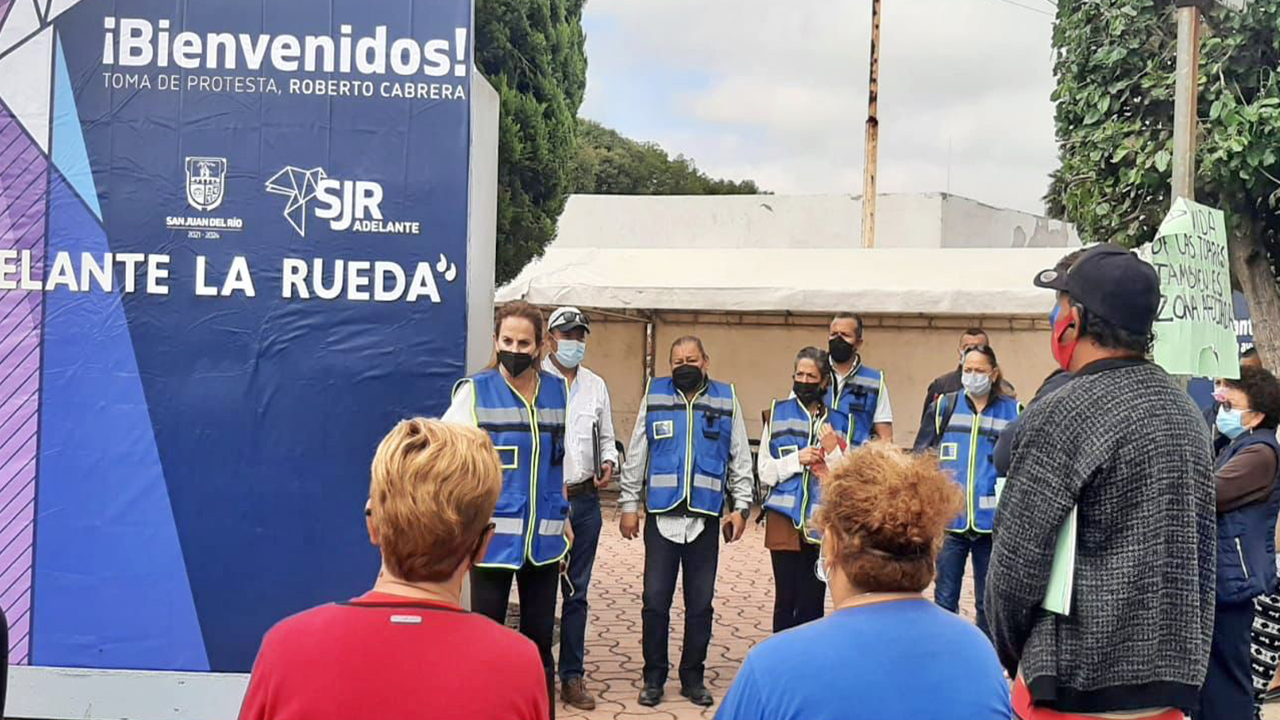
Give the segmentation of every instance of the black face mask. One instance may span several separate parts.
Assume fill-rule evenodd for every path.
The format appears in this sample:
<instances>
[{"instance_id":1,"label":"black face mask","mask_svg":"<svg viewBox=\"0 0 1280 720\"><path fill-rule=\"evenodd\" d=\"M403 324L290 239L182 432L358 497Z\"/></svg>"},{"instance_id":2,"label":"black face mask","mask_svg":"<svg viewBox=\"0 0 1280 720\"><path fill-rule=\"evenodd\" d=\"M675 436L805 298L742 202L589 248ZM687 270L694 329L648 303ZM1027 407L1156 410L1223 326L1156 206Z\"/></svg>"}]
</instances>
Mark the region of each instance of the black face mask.
<instances>
[{"instance_id":1,"label":"black face mask","mask_svg":"<svg viewBox=\"0 0 1280 720\"><path fill-rule=\"evenodd\" d=\"M698 389L702 384L705 377L701 368L697 366L685 364L674 368L672 374L672 378L676 388L683 392L687 393Z\"/></svg>"},{"instance_id":2,"label":"black face mask","mask_svg":"<svg viewBox=\"0 0 1280 720\"><path fill-rule=\"evenodd\" d=\"M837 335L829 340L829 353L831 360L837 363L843 363L847 362L853 357L855 348L841 336Z\"/></svg>"},{"instance_id":3,"label":"black face mask","mask_svg":"<svg viewBox=\"0 0 1280 720\"><path fill-rule=\"evenodd\" d=\"M796 397L802 404L809 405L820 400L822 393L821 384L816 382L807 382L795 381L793 384L793 391Z\"/></svg>"},{"instance_id":4,"label":"black face mask","mask_svg":"<svg viewBox=\"0 0 1280 720\"><path fill-rule=\"evenodd\" d=\"M531 354L506 351L499 351L497 355L499 363L504 367L513 378L519 376L533 365L533 358Z\"/></svg>"}]
</instances>

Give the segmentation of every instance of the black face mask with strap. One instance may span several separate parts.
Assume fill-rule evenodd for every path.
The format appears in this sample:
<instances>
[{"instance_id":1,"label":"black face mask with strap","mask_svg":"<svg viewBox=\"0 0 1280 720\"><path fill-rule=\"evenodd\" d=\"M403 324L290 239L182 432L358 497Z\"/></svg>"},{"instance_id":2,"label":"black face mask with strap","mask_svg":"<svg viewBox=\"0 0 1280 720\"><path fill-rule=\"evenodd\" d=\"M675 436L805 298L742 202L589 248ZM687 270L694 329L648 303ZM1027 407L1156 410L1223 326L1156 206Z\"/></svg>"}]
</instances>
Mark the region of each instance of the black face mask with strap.
<instances>
[{"instance_id":1,"label":"black face mask with strap","mask_svg":"<svg viewBox=\"0 0 1280 720\"><path fill-rule=\"evenodd\" d=\"M795 381L793 384L793 391L797 399L803 404L807 406L819 401L822 397L824 392L820 382L807 382Z\"/></svg>"},{"instance_id":2,"label":"black face mask with strap","mask_svg":"<svg viewBox=\"0 0 1280 720\"><path fill-rule=\"evenodd\" d=\"M497 357L499 362L508 372L513 378L521 375L534 364L532 354L513 352L503 350L497 353Z\"/></svg>"},{"instance_id":3,"label":"black face mask with strap","mask_svg":"<svg viewBox=\"0 0 1280 720\"><path fill-rule=\"evenodd\" d=\"M672 376L673 382L677 389L684 393L688 393L700 388L705 379L705 375L699 366L686 364L678 366L673 369Z\"/></svg>"},{"instance_id":4,"label":"black face mask with strap","mask_svg":"<svg viewBox=\"0 0 1280 720\"><path fill-rule=\"evenodd\" d=\"M853 358L856 348L841 336L838 335L829 339L829 353L831 360L837 363L843 363L848 361Z\"/></svg>"}]
</instances>

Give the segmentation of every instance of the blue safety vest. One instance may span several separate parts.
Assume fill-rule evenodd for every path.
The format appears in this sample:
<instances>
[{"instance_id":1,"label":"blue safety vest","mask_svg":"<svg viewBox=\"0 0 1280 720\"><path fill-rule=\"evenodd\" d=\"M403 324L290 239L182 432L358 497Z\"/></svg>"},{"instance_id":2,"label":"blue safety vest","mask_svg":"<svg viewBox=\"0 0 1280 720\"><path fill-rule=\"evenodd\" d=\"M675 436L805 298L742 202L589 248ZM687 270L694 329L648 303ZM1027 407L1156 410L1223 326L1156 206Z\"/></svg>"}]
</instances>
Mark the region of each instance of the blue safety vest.
<instances>
[{"instance_id":1,"label":"blue safety vest","mask_svg":"<svg viewBox=\"0 0 1280 720\"><path fill-rule=\"evenodd\" d=\"M814 514L821 506L821 483L805 467L800 472L781 480L770 492L764 504L765 508L786 515L798 530L802 529L805 540L815 544L821 542L821 533L812 522ZM775 460L819 444L818 432L808 411L795 397L784 400L774 400L770 414L767 450ZM851 426L848 415L828 408L823 422L830 424L833 430L849 441Z\"/></svg>"},{"instance_id":2,"label":"blue safety vest","mask_svg":"<svg viewBox=\"0 0 1280 720\"><path fill-rule=\"evenodd\" d=\"M569 505L564 495L563 466L565 450L565 423L568 388L563 379L541 371L533 407L515 390L498 370L487 370L462 382L471 382L474 390L474 415L478 427L488 432L499 458L503 475L501 492L491 520L495 525L492 539L480 567L519 569L527 561L535 565L545 565L562 560L568 548L564 532Z\"/></svg>"},{"instance_id":3,"label":"blue safety vest","mask_svg":"<svg viewBox=\"0 0 1280 720\"><path fill-rule=\"evenodd\" d=\"M730 460L735 408L735 391L732 385L711 380L689 402L675 387L671 377L651 379L646 392L646 427L649 449L647 476L647 508L650 513L659 514L670 511L685 503L691 512L719 517L723 508L728 464Z\"/></svg>"},{"instance_id":4,"label":"blue safety vest","mask_svg":"<svg viewBox=\"0 0 1280 720\"><path fill-rule=\"evenodd\" d=\"M840 390L839 398L835 397L835 389L838 383L834 377L825 397L826 405L843 413L850 418L852 426L850 434L851 443L855 446L860 446L869 440L874 424L874 418L883 381L883 374L879 371L860 364Z\"/></svg>"},{"instance_id":5,"label":"blue safety vest","mask_svg":"<svg viewBox=\"0 0 1280 720\"><path fill-rule=\"evenodd\" d=\"M1238 603L1248 601L1258 596L1275 592L1277 580L1275 561L1275 529L1280 506L1280 477L1274 479L1269 495L1263 500L1252 503L1217 516L1217 572L1216 595L1219 603ZM1280 448L1273 430L1261 429L1244 434L1230 443L1221 453L1216 461L1215 470L1222 468L1244 449L1260 444L1267 445L1280 460Z\"/></svg>"},{"instance_id":6,"label":"blue safety vest","mask_svg":"<svg viewBox=\"0 0 1280 720\"><path fill-rule=\"evenodd\" d=\"M1002 395L992 395L985 409L976 415L960 391L940 396L936 402L935 426L940 442L938 447L941 464L965 492L965 506L961 514L951 521L948 530L955 532L975 531L985 533L992 532L996 505L995 491L997 474L993 456L995 446L1001 432L1020 414L1022 407L1016 400Z\"/></svg>"}]
</instances>

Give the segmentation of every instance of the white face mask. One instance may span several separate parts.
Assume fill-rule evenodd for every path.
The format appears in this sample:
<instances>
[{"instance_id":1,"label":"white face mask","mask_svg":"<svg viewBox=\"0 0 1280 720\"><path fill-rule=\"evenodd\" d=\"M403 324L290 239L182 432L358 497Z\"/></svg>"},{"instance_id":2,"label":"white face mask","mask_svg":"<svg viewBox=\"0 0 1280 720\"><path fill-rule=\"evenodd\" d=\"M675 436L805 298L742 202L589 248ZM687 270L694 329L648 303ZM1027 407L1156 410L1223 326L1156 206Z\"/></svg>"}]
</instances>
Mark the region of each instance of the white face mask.
<instances>
[{"instance_id":1,"label":"white face mask","mask_svg":"<svg viewBox=\"0 0 1280 720\"><path fill-rule=\"evenodd\" d=\"M976 397L985 397L991 392L992 382L990 375L973 371L965 371L962 375L962 384L967 393Z\"/></svg>"}]
</instances>

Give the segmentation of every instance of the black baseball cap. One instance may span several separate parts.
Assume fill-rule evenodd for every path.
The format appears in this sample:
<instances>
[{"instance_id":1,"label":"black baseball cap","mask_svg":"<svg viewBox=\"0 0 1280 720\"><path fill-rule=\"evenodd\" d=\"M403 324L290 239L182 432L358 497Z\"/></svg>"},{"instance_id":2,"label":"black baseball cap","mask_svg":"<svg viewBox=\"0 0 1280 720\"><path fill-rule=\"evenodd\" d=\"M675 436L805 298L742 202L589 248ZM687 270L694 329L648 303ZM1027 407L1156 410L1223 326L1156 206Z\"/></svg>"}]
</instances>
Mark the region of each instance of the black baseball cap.
<instances>
[{"instance_id":1,"label":"black baseball cap","mask_svg":"<svg viewBox=\"0 0 1280 720\"><path fill-rule=\"evenodd\" d=\"M1159 279L1154 267L1126 249L1113 244L1101 244L1085 252L1064 272L1053 269L1044 270L1037 275L1034 281L1036 286L1065 293L1088 311L1123 329L1136 334L1150 333L1158 311L1160 298Z\"/></svg>"}]
</instances>

